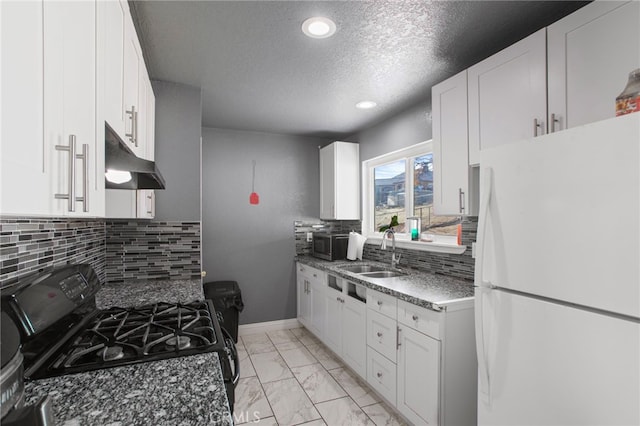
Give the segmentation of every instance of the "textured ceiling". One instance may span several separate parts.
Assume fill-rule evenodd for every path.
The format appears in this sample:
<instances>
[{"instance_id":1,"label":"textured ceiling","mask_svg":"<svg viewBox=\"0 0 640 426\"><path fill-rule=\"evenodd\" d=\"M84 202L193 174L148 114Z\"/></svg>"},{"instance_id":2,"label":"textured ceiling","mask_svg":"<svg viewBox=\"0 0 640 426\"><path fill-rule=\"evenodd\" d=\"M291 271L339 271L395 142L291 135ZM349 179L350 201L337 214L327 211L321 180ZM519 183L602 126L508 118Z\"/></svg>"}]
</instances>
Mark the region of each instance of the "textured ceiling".
<instances>
[{"instance_id":1,"label":"textured ceiling","mask_svg":"<svg viewBox=\"0 0 640 426\"><path fill-rule=\"evenodd\" d=\"M587 2L539 1L395 1L130 1L152 79L164 80L201 87L203 96L203 126L338 138L350 135L419 102L429 99L431 86L479 61L584 5ZM325 16L335 21L338 29L333 38L313 39L304 36L300 29L303 21L312 16ZM379 106L372 110L356 110L353 105L360 100L375 100Z\"/></svg>"}]
</instances>

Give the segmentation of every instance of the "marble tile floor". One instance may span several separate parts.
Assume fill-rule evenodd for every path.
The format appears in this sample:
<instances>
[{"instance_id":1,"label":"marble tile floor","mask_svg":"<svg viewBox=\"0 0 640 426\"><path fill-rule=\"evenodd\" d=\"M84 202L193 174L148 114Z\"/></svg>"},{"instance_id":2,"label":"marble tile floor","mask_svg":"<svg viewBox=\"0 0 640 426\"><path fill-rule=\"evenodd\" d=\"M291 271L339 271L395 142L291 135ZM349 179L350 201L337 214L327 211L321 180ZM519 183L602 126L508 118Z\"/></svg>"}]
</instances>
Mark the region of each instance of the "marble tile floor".
<instances>
[{"instance_id":1,"label":"marble tile floor","mask_svg":"<svg viewBox=\"0 0 640 426\"><path fill-rule=\"evenodd\" d=\"M240 336L237 347L241 362L241 375L237 386L234 419L236 424L328 426L354 425L396 426L405 424L363 381L347 368L318 340L303 328Z\"/></svg>"}]
</instances>

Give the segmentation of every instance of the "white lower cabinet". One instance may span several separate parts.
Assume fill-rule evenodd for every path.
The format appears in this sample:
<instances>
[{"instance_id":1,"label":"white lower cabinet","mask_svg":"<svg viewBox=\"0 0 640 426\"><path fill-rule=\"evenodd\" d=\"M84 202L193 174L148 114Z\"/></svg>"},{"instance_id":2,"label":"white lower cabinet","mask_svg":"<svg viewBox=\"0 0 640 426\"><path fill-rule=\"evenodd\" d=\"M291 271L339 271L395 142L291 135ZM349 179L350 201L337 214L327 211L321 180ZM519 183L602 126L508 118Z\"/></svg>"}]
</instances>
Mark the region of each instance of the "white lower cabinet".
<instances>
[{"instance_id":1,"label":"white lower cabinet","mask_svg":"<svg viewBox=\"0 0 640 426\"><path fill-rule=\"evenodd\" d=\"M327 304L325 298L324 291L325 273L319 270L297 262L296 270L297 272L297 305L298 311L297 318L304 326L321 340L324 340L326 316L326 308Z\"/></svg>"},{"instance_id":2,"label":"white lower cabinet","mask_svg":"<svg viewBox=\"0 0 640 426\"><path fill-rule=\"evenodd\" d=\"M342 357L345 362L357 373L363 377L366 377L366 362L367 358L366 347L366 304L358 299L348 295L345 299L342 312L342 332L343 336Z\"/></svg>"},{"instance_id":3,"label":"white lower cabinet","mask_svg":"<svg viewBox=\"0 0 640 426\"><path fill-rule=\"evenodd\" d=\"M397 395L396 406L400 412L415 424L438 424L439 398L440 350L440 341L405 326L399 326L399 343L397 369Z\"/></svg>"},{"instance_id":4,"label":"white lower cabinet","mask_svg":"<svg viewBox=\"0 0 640 426\"><path fill-rule=\"evenodd\" d=\"M297 265L297 318L299 322L307 328L310 328L311 306L311 300L309 286L309 279L307 273L308 267L298 264Z\"/></svg>"},{"instance_id":5,"label":"white lower cabinet","mask_svg":"<svg viewBox=\"0 0 640 426\"><path fill-rule=\"evenodd\" d=\"M389 402L395 406L396 404L396 384L397 380L396 369L396 364L382 355L371 347L367 347L367 375L366 379L369 384Z\"/></svg>"},{"instance_id":6,"label":"white lower cabinet","mask_svg":"<svg viewBox=\"0 0 640 426\"><path fill-rule=\"evenodd\" d=\"M473 301L448 307L446 311L437 311L424 308L368 288L363 290L362 286L333 274L299 263L296 266L298 299L298 320L327 346L407 420L414 425L475 425L477 418L477 366L475 346Z\"/></svg>"},{"instance_id":7,"label":"white lower cabinet","mask_svg":"<svg viewBox=\"0 0 640 426\"><path fill-rule=\"evenodd\" d=\"M354 296L356 284L351 283L341 278L328 274L325 295L327 313L324 343L334 352L342 358L344 362L356 372L362 376L366 375L366 304L359 298Z\"/></svg>"}]
</instances>

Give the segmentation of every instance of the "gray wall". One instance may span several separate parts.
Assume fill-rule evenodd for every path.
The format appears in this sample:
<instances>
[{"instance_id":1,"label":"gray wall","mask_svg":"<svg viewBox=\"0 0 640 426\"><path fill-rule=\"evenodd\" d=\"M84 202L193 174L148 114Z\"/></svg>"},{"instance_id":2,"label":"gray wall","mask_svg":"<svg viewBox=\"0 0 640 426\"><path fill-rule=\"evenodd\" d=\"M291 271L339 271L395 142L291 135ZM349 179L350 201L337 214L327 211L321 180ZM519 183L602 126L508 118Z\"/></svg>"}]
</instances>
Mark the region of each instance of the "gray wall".
<instances>
[{"instance_id":1,"label":"gray wall","mask_svg":"<svg viewBox=\"0 0 640 426\"><path fill-rule=\"evenodd\" d=\"M296 297L294 259L295 254L294 221L319 216L319 186L318 145L325 145L327 141L322 139L253 132L203 128L202 165L202 231L203 269L208 273L204 281L234 280L239 283L246 309L240 314L240 324L296 318ZM249 196L252 190L252 160L256 160L256 177L255 192L259 193L260 203L256 205L249 204Z\"/></svg>"},{"instance_id":2,"label":"gray wall","mask_svg":"<svg viewBox=\"0 0 640 426\"><path fill-rule=\"evenodd\" d=\"M432 138L431 106L430 99L410 108L384 121L349 138L360 143L360 160L364 161L385 154L428 140Z\"/></svg>"},{"instance_id":3,"label":"gray wall","mask_svg":"<svg viewBox=\"0 0 640 426\"><path fill-rule=\"evenodd\" d=\"M166 189L156 191L156 211L155 220L164 221L200 221L200 145L202 109L200 88L170 82L154 81L152 85L156 99L155 160L166 181Z\"/></svg>"}]
</instances>

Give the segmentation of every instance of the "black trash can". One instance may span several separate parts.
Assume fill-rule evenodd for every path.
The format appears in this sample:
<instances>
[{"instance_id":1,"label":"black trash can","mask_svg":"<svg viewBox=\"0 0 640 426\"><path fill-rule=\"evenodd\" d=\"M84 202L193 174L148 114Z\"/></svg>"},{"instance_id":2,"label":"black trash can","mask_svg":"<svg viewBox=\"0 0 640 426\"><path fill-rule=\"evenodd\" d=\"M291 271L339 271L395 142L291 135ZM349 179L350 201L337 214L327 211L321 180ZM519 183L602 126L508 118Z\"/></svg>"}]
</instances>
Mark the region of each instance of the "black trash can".
<instances>
[{"instance_id":1,"label":"black trash can","mask_svg":"<svg viewBox=\"0 0 640 426\"><path fill-rule=\"evenodd\" d=\"M237 344L238 338L238 322L239 314L243 309L244 305L243 303L240 289L236 281L211 281L203 284L205 298L211 300L216 310L221 317L221 326L225 328L231 335Z\"/></svg>"}]
</instances>

